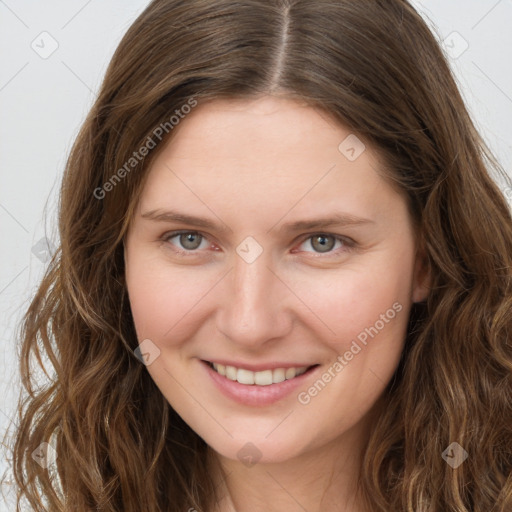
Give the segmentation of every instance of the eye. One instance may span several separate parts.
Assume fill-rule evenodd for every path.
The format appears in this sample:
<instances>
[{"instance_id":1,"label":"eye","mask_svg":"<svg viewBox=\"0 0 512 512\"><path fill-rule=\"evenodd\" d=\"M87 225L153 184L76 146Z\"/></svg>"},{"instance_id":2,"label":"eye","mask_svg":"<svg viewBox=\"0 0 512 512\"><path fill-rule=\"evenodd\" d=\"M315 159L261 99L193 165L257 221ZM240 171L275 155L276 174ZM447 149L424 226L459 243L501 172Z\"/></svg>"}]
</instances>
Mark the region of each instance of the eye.
<instances>
[{"instance_id":1,"label":"eye","mask_svg":"<svg viewBox=\"0 0 512 512\"><path fill-rule=\"evenodd\" d=\"M298 247L298 251L294 250L291 252L312 252L318 254L345 252L355 248L356 243L352 240L329 234L323 233L308 236ZM161 239L171 244L176 252L185 255L194 255L201 250L208 249L212 245L204 235L196 231L178 231L164 234Z\"/></svg>"},{"instance_id":2,"label":"eye","mask_svg":"<svg viewBox=\"0 0 512 512\"><path fill-rule=\"evenodd\" d=\"M183 231L170 233L163 236L162 240L170 243L177 248L178 252L184 253L185 252L192 252L201 249L207 249L210 245L206 238L200 233L193 231ZM177 243L171 241L175 238ZM201 247L202 243L206 244L202 247Z\"/></svg>"},{"instance_id":3,"label":"eye","mask_svg":"<svg viewBox=\"0 0 512 512\"><path fill-rule=\"evenodd\" d=\"M321 234L314 234L303 241L299 247L309 247L313 249L313 252L303 248L304 252L330 253L338 251L332 249L350 250L355 244L355 243L334 235L319 233Z\"/></svg>"}]
</instances>

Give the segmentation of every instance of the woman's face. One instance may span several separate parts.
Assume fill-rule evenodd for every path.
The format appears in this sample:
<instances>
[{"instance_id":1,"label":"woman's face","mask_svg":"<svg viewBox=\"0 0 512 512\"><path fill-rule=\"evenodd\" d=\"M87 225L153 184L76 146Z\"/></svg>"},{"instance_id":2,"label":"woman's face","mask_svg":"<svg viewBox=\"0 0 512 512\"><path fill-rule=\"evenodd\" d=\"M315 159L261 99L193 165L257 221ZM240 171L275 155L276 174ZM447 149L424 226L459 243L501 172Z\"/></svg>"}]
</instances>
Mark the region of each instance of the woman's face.
<instances>
[{"instance_id":1,"label":"woman's face","mask_svg":"<svg viewBox=\"0 0 512 512\"><path fill-rule=\"evenodd\" d=\"M363 431L370 414L397 367L403 346L411 303L426 298L425 276L416 254L415 235L405 199L380 177L377 156L348 130L298 102L266 96L255 100L219 100L198 106L175 129L174 138L155 159L125 242L126 278L133 317L147 370L172 407L219 455L235 460L284 461Z\"/></svg>"}]
</instances>

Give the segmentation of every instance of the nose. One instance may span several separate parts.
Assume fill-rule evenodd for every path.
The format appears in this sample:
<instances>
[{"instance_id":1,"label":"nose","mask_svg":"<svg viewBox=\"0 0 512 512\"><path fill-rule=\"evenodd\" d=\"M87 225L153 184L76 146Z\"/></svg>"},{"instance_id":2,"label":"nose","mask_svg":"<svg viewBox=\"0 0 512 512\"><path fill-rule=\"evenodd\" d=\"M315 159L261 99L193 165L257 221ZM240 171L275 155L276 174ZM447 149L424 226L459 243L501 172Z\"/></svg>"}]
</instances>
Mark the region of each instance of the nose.
<instances>
[{"instance_id":1,"label":"nose","mask_svg":"<svg viewBox=\"0 0 512 512\"><path fill-rule=\"evenodd\" d=\"M233 267L224 281L222 289L222 298L219 303L216 317L218 330L231 340L234 344L243 345L249 348L258 348L268 341L284 337L290 332L293 323L292 312L292 294L277 274L268 258L264 253L254 262L248 263L235 254Z\"/></svg>"}]
</instances>

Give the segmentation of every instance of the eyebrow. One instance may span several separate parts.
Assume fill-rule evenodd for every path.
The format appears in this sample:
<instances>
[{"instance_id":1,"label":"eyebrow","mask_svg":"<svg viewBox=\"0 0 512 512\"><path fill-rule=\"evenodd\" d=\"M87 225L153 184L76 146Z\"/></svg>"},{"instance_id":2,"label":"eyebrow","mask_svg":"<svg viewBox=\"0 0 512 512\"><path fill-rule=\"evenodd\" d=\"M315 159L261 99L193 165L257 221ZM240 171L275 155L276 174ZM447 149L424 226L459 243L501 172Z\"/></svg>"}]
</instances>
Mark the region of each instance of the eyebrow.
<instances>
[{"instance_id":1,"label":"eyebrow","mask_svg":"<svg viewBox=\"0 0 512 512\"><path fill-rule=\"evenodd\" d=\"M154 221L165 222L178 222L217 231L223 233L231 230L225 225L221 225L202 217L194 216L175 211L169 210L164 211L160 210L153 210L140 214L142 218Z\"/></svg>"},{"instance_id":2,"label":"eyebrow","mask_svg":"<svg viewBox=\"0 0 512 512\"><path fill-rule=\"evenodd\" d=\"M338 212L328 217L308 220L301 220L285 223L276 231L280 232L294 232L306 230L326 229L332 227L344 227L365 225L374 223L374 221L369 219L355 216L351 214ZM159 222L177 222L191 225L211 230L215 230L220 233L224 233L231 230L228 226L215 223L208 219L201 217L186 214L181 212L170 210L152 210L141 214L141 218ZM275 228L272 227L269 231Z\"/></svg>"},{"instance_id":3,"label":"eyebrow","mask_svg":"<svg viewBox=\"0 0 512 512\"><path fill-rule=\"evenodd\" d=\"M342 227L357 226L369 224L374 224L373 220L368 219L345 213L334 213L328 217L309 220L302 220L285 223L278 230L279 232L286 231L293 232L305 230L313 230L334 227Z\"/></svg>"}]
</instances>

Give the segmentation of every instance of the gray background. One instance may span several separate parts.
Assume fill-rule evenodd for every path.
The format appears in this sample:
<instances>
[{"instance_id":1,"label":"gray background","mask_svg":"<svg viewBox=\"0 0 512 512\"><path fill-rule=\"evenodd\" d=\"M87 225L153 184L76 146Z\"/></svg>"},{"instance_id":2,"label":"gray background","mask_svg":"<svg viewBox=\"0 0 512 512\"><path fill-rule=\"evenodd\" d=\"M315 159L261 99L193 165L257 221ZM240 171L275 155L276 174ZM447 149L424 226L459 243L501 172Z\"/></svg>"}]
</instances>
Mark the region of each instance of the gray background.
<instances>
[{"instance_id":1,"label":"gray background","mask_svg":"<svg viewBox=\"0 0 512 512\"><path fill-rule=\"evenodd\" d=\"M19 385L17 372L16 331L19 320L41 278L49 253L58 242L55 226L57 195L66 158L80 126L93 102L109 60L122 35L148 2L140 0L84 0L35 2L27 0L0 0L0 180L0 232L2 237L0 275L0 363L0 432L15 427L14 411ZM458 82L477 127L507 172L512 175L512 19L512 0L423 0L412 2L423 15L449 55ZM14 511L10 485L5 485L2 491L8 495L6 503L0 498L0 511ZM9 466L3 453L0 463L0 476ZM512 201L512 190L507 195Z\"/></svg>"}]
</instances>

